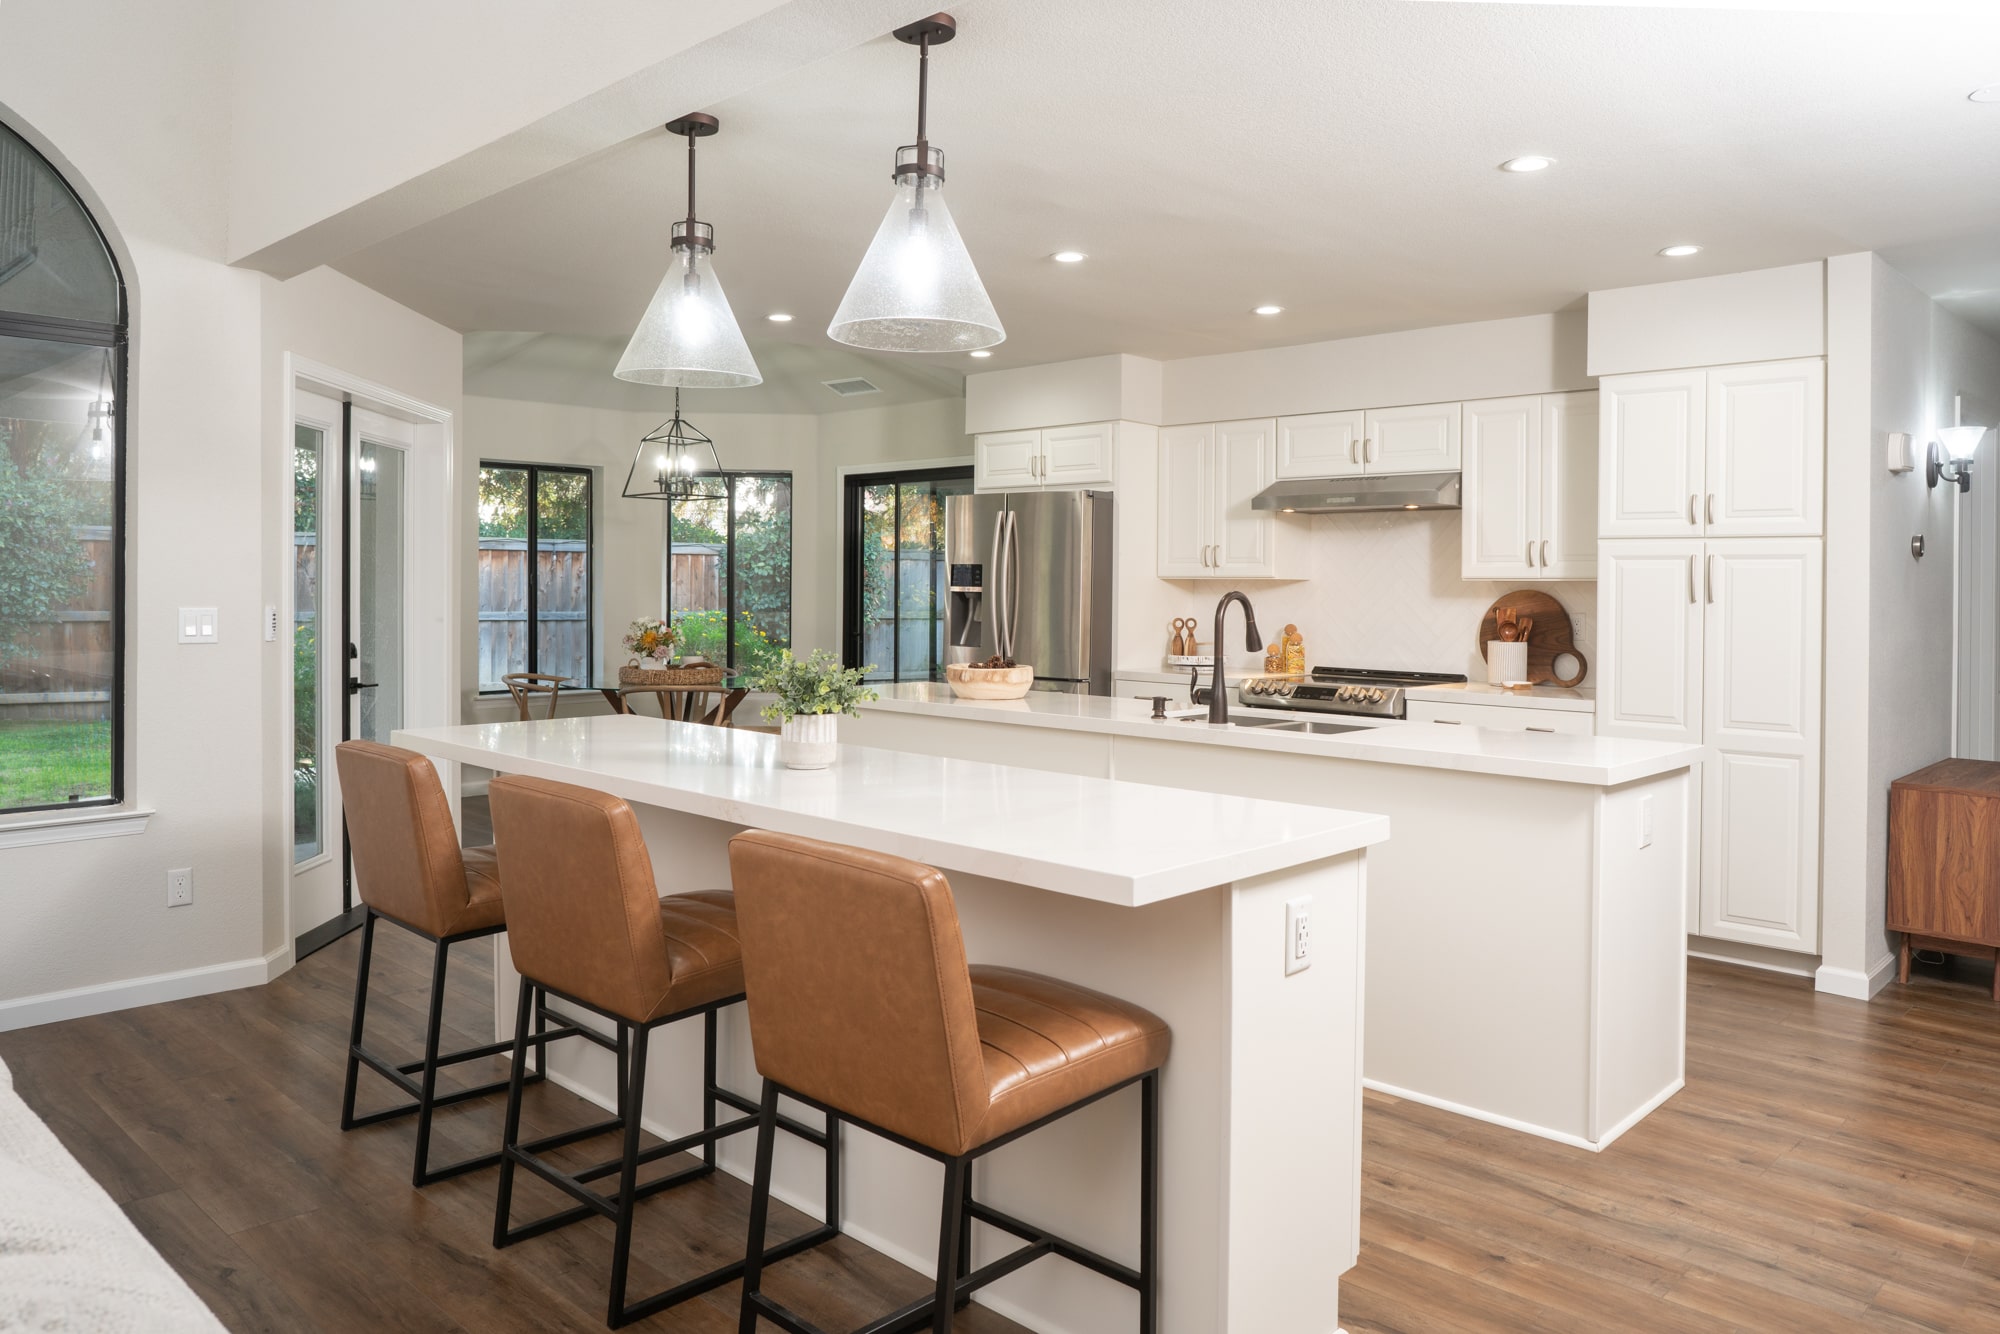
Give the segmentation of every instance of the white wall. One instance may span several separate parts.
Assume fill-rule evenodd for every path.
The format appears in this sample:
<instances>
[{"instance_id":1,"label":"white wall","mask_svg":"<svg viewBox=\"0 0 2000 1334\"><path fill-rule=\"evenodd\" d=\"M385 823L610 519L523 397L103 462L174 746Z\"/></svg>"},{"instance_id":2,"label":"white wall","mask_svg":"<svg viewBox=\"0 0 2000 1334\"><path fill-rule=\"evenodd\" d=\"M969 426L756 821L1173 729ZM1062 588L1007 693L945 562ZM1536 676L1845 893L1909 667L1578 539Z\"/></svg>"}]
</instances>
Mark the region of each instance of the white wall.
<instances>
[{"instance_id":1,"label":"white wall","mask_svg":"<svg viewBox=\"0 0 2000 1334\"><path fill-rule=\"evenodd\" d=\"M890 468L899 462L970 458L961 399L949 399L824 414L707 414L695 423L712 436L726 468L788 471L793 474L793 647L801 653L819 647L837 650L841 625L840 468ZM480 459L592 466L599 469L598 582L600 661L616 666L623 627L634 617L661 613L664 507L657 501L623 499L621 491L639 439L672 411L638 413L477 396L465 398L465 454L470 488ZM474 559L469 537L459 569L463 607L459 683L471 717L502 717L511 706L477 700ZM476 493L468 489L460 500L466 533L475 532Z\"/></svg>"}]
</instances>

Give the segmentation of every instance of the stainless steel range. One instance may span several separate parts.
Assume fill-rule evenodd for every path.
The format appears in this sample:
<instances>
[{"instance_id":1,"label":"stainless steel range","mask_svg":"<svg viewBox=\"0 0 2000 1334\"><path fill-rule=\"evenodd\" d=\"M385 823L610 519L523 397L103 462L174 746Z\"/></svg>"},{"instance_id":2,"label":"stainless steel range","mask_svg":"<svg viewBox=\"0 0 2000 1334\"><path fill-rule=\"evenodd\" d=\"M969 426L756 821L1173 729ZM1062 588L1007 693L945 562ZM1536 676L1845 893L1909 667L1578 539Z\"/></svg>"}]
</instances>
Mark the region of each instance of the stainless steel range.
<instances>
[{"instance_id":1,"label":"stainless steel range","mask_svg":"<svg viewBox=\"0 0 2000 1334\"><path fill-rule=\"evenodd\" d=\"M1305 680L1282 677L1261 677L1244 680L1238 687L1239 704L1252 708L1382 717L1398 719L1406 717L1406 691L1414 687L1466 683L1466 675L1385 670L1314 667Z\"/></svg>"}]
</instances>

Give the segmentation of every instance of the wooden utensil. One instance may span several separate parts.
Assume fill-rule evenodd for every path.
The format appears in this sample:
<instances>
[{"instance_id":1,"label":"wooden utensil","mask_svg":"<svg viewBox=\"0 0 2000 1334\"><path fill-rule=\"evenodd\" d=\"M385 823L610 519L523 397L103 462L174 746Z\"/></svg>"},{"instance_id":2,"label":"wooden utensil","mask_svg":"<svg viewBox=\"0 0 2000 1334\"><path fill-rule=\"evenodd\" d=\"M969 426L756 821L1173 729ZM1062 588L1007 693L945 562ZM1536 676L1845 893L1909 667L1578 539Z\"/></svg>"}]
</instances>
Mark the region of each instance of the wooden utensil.
<instances>
[{"instance_id":1,"label":"wooden utensil","mask_svg":"<svg viewBox=\"0 0 2000 1334\"><path fill-rule=\"evenodd\" d=\"M1513 642L1502 632L1505 625L1514 628L1518 639L1528 642L1528 678L1532 684L1550 683L1566 687L1578 686L1588 672L1588 662L1575 646L1573 627L1566 609L1553 596L1538 590L1520 590L1506 594L1487 609L1479 628L1479 648L1483 658L1489 641ZM1577 659L1576 675L1566 678L1556 676L1554 668L1555 659L1566 654Z\"/></svg>"}]
</instances>

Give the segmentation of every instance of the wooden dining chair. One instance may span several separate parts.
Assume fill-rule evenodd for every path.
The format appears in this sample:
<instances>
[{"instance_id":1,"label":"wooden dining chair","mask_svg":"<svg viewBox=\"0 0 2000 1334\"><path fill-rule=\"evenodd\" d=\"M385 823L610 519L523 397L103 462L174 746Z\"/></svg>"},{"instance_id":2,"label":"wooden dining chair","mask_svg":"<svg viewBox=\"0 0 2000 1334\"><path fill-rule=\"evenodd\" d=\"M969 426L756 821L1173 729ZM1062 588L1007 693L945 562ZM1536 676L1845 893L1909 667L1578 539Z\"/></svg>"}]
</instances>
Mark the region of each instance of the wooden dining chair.
<instances>
[{"instance_id":1,"label":"wooden dining chair","mask_svg":"<svg viewBox=\"0 0 2000 1334\"><path fill-rule=\"evenodd\" d=\"M568 682L569 678L557 675L524 672L504 674L502 680L516 704L521 721L531 721L530 700L534 695L547 695L549 702L546 717L551 718L555 716L562 685Z\"/></svg>"}]
</instances>

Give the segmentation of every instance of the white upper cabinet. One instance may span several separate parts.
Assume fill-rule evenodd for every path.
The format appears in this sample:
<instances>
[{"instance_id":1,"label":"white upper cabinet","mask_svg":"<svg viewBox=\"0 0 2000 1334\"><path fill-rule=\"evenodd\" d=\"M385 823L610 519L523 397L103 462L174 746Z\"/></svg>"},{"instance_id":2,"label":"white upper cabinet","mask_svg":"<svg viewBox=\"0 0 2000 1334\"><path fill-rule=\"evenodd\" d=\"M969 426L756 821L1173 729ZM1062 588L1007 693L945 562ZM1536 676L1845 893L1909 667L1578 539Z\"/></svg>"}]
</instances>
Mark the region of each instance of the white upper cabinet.
<instances>
[{"instance_id":1,"label":"white upper cabinet","mask_svg":"<svg viewBox=\"0 0 2000 1334\"><path fill-rule=\"evenodd\" d=\"M1462 502L1462 572L1465 579L1501 579L1531 577L1535 574L1541 498L1541 403L1538 396L1468 403L1464 407Z\"/></svg>"},{"instance_id":2,"label":"white upper cabinet","mask_svg":"<svg viewBox=\"0 0 2000 1334\"><path fill-rule=\"evenodd\" d=\"M1281 479L1306 479L1358 475L1367 470L1364 457L1365 413L1358 411L1284 417L1277 419L1276 476Z\"/></svg>"},{"instance_id":3,"label":"white upper cabinet","mask_svg":"<svg viewBox=\"0 0 2000 1334\"><path fill-rule=\"evenodd\" d=\"M1164 578L1202 578L1212 573L1208 560L1214 546L1213 449L1214 428L1206 424L1162 429L1159 436L1158 501L1158 575Z\"/></svg>"},{"instance_id":4,"label":"white upper cabinet","mask_svg":"<svg viewBox=\"0 0 2000 1334\"><path fill-rule=\"evenodd\" d=\"M975 492L1107 486L1112 482L1118 422L1103 422L1072 426L979 434L974 437Z\"/></svg>"},{"instance_id":5,"label":"white upper cabinet","mask_svg":"<svg viewBox=\"0 0 2000 1334\"><path fill-rule=\"evenodd\" d=\"M974 437L975 491L1026 489L1039 485L1038 467L1041 454L1041 432L1031 430L983 434Z\"/></svg>"},{"instance_id":6,"label":"white upper cabinet","mask_svg":"<svg viewBox=\"0 0 2000 1334\"><path fill-rule=\"evenodd\" d=\"M1604 543L1600 549L1598 596L1599 634L1595 663L1599 734L1694 744L1702 743L1703 686L1702 617L1703 543L1686 541L1619 541Z\"/></svg>"},{"instance_id":7,"label":"white upper cabinet","mask_svg":"<svg viewBox=\"0 0 2000 1334\"><path fill-rule=\"evenodd\" d=\"M1404 473L1460 470L1461 404L1447 403L1372 410L1365 413L1364 461L1367 473Z\"/></svg>"},{"instance_id":8,"label":"white upper cabinet","mask_svg":"<svg viewBox=\"0 0 2000 1334\"><path fill-rule=\"evenodd\" d=\"M1822 532L1824 471L1824 362L1816 358L1702 370L1610 377L1602 380L1600 535L1604 537L1813 536Z\"/></svg>"},{"instance_id":9,"label":"white upper cabinet","mask_svg":"<svg viewBox=\"0 0 2000 1334\"><path fill-rule=\"evenodd\" d=\"M1704 526L1709 536L1815 536L1822 532L1824 453L1824 368L1820 358L1716 369L1707 373L1706 488L1703 494Z\"/></svg>"},{"instance_id":10,"label":"white upper cabinet","mask_svg":"<svg viewBox=\"0 0 2000 1334\"><path fill-rule=\"evenodd\" d=\"M1160 431L1158 574L1166 578L1225 579L1287 579L1304 577L1309 564L1306 520L1251 508L1252 499L1276 480L1276 424L1271 418L1169 428Z\"/></svg>"},{"instance_id":11,"label":"white upper cabinet","mask_svg":"<svg viewBox=\"0 0 2000 1334\"><path fill-rule=\"evenodd\" d=\"M1596 579L1597 430L1595 392L1474 401L1463 408L1462 576L1467 579Z\"/></svg>"},{"instance_id":12,"label":"white upper cabinet","mask_svg":"<svg viewBox=\"0 0 2000 1334\"><path fill-rule=\"evenodd\" d=\"M1704 456L1706 372L1693 371L1607 377L1600 381L1600 494L1598 528L1601 537L1699 537L1702 532L1699 506L1704 483Z\"/></svg>"}]
</instances>

